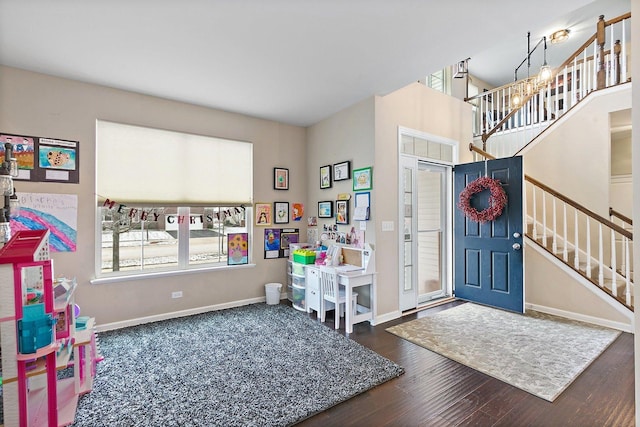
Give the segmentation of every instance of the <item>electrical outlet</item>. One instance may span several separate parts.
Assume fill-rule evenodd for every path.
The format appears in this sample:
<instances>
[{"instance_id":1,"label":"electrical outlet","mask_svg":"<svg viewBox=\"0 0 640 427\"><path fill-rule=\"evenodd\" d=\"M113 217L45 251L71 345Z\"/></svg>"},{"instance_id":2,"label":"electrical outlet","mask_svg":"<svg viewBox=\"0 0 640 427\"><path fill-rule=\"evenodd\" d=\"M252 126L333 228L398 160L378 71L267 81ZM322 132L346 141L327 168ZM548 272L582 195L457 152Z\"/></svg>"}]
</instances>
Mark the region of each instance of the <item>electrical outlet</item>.
<instances>
[{"instance_id":1,"label":"electrical outlet","mask_svg":"<svg viewBox=\"0 0 640 427\"><path fill-rule=\"evenodd\" d=\"M176 298L181 298L183 295L182 291L174 291L176 292L172 292L171 297L175 299Z\"/></svg>"}]
</instances>

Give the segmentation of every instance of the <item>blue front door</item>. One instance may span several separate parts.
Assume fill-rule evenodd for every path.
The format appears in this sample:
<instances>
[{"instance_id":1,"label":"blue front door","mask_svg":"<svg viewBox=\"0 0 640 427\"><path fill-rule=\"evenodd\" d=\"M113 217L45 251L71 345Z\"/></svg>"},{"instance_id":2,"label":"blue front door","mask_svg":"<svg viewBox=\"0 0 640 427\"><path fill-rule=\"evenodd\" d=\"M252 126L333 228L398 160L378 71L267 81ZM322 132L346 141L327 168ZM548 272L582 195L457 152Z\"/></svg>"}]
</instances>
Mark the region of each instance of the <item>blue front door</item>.
<instances>
[{"instance_id":1,"label":"blue front door","mask_svg":"<svg viewBox=\"0 0 640 427\"><path fill-rule=\"evenodd\" d=\"M454 275L455 297L520 313L524 312L523 271L523 210L522 195L523 177L521 156L459 165L454 168L454 200L457 204L460 192L471 182L484 175L499 180L507 196L507 204L501 215L493 221L479 223L467 218L459 208L454 208ZM471 197L471 206L479 211L484 210L489 204L489 190L485 190Z\"/></svg>"}]
</instances>

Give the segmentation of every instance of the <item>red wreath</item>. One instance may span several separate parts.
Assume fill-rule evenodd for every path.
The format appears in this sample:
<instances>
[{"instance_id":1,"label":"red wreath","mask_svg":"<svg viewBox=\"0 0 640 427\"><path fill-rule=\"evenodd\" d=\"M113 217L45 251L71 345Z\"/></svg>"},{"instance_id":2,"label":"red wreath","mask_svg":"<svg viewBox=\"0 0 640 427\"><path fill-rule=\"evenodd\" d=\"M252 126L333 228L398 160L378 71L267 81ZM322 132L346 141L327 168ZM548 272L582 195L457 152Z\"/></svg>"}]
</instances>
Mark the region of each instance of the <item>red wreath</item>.
<instances>
[{"instance_id":1,"label":"red wreath","mask_svg":"<svg viewBox=\"0 0 640 427\"><path fill-rule=\"evenodd\" d=\"M477 179L468 184L459 195L458 208L462 210L465 216L473 221L482 223L495 220L502 214L503 210L507 203L507 196L503 189L499 180L484 176ZM481 211L479 211L471 206L470 201L473 195L481 192L486 189L489 189L491 194L489 198L489 207Z\"/></svg>"}]
</instances>

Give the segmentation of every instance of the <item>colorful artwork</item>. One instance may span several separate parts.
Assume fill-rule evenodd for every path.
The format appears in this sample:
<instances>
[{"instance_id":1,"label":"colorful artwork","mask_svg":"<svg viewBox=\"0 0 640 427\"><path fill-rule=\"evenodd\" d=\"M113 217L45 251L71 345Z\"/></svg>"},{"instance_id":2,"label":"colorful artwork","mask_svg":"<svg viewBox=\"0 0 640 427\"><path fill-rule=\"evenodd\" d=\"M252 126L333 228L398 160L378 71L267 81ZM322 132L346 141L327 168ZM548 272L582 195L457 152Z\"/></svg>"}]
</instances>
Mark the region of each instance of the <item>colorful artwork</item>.
<instances>
[{"instance_id":1,"label":"colorful artwork","mask_svg":"<svg viewBox=\"0 0 640 427\"><path fill-rule=\"evenodd\" d=\"M76 170L76 153L74 149L41 145L39 147L39 167L53 169Z\"/></svg>"},{"instance_id":2,"label":"colorful artwork","mask_svg":"<svg viewBox=\"0 0 640 427\"><path fill-rule=\"evenodd\" d=\"M292 206L292 220L295 221L299 221L303 218L304 212L304 205L301 203L293 203Z\"/></svg>"},{"instance_id":3,"label":"colorful artwork","mask_svg":"<svg viewBox=\"0 0 640 427\"><path fill-rule=\"evenodd\" d=\"M280 229L265 229L265 251L276 250L280 250Z\"/></svg>"},{"instance_id":4,"label":"colorful artwork","mask_svg":"<svg viewBox=\"0 0 640 427\"><path fill-rule=\"evenodd\" d=\"M280 229L264 229L264 249L265 259L272 259L280 257Z\"/></svg>"},{"instance_id":5,"label":"colorful artwork","mask_svg":"<svg viewBox=\"0 0 640 427\"><path fill-rule=\"evenodd\" d=\"M34 138L30 137L17 136L13 135L0 135L0 156L4 156L4 143L11 143L13 146L13 157L17 159L18 169L33 170L35 166L35 161Z\"/></svg>"},{"instance_id":6,"label":"colorful artwork","mask_svg":"<svg viewBox=\"0 0 640 427\"><path fill-rule=\"evenodd\" d=\"M248 233L229 233L227 237L228 237L228 255L227 260L228 265L239 265L248 263Z\"/></svg>"},{"instance_id":7,"label":"colorful artwork","mask_svg":"<svg viewBox=\"0 0 640 427\"><path fill-rule=\"evenodd\" d=\"M355 169L353 172L353 190L355 191L370 190L372 187L372 167L365 167L367 168Z\"/></svg>"},{"instance_id":8,"label":"colorful artwork","mask_svg":"<svg viewBox=\"0 0 640 427\"><path fill-rule=\"evenodd\" d=\"M12 217L10 222L12 233L22 230L50 229L50 248L52 252L75 252L77 239L77 195L63 194L25 193L18 192L20 207L18 216Z\"/></svg>"},{"instance_id":9,"label":"colorful artwork","mask_svg":"<svg viewBox=\"0 0 640 427\"><path fill-rule=\"evenodd\" d=\"M18 174L14 179L19 180L41 182L79 183L79 145L78 141L72 141L41 137L0 133L0 156L4 157L5 145L12 144L12 157L16 159L18 167Z\"/></svg>"},{"instance_id":10,"label":"colorful artwork","mask_svg":"<svg viewBox=\"0 0 640 427\"><path fill-rule=\"evenodd\" d=\"M295 229L291 230L285 229L281 231L281 249L287 251L286 256L288 256L288 251L291 243L299 243L299 229Z\"/></svg>"},{"instance_id":11,"label":"colorful artwork","mask_svg":"<svg viewBox=\"0 0 640 427\"><path fill-rule=\"evenodd\" d=\"M272 219L271 211L272 207L270 203L255 203L255 221L256 225L261 226L267 226L271 225Z\"/></svg>"}]
</instances>

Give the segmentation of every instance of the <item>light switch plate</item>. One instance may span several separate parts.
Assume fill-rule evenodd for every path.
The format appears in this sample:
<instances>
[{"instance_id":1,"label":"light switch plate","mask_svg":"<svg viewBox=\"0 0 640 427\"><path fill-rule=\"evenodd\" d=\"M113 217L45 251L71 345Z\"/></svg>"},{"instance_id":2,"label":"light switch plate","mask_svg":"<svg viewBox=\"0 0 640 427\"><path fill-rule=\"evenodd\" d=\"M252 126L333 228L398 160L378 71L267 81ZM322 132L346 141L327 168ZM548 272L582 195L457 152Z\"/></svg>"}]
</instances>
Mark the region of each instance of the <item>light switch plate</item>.
<instances>
[{"instance_id":1,"label":"light switch plate","mask_svg":"<svg viewBox=\"0 0 640 427\"><path fill-rule=\"evenodd\" d=\"M382 221L381 225L382 227L382 231L394 231L394 222L392 221Z\"/></svg>"}]
</instances>

